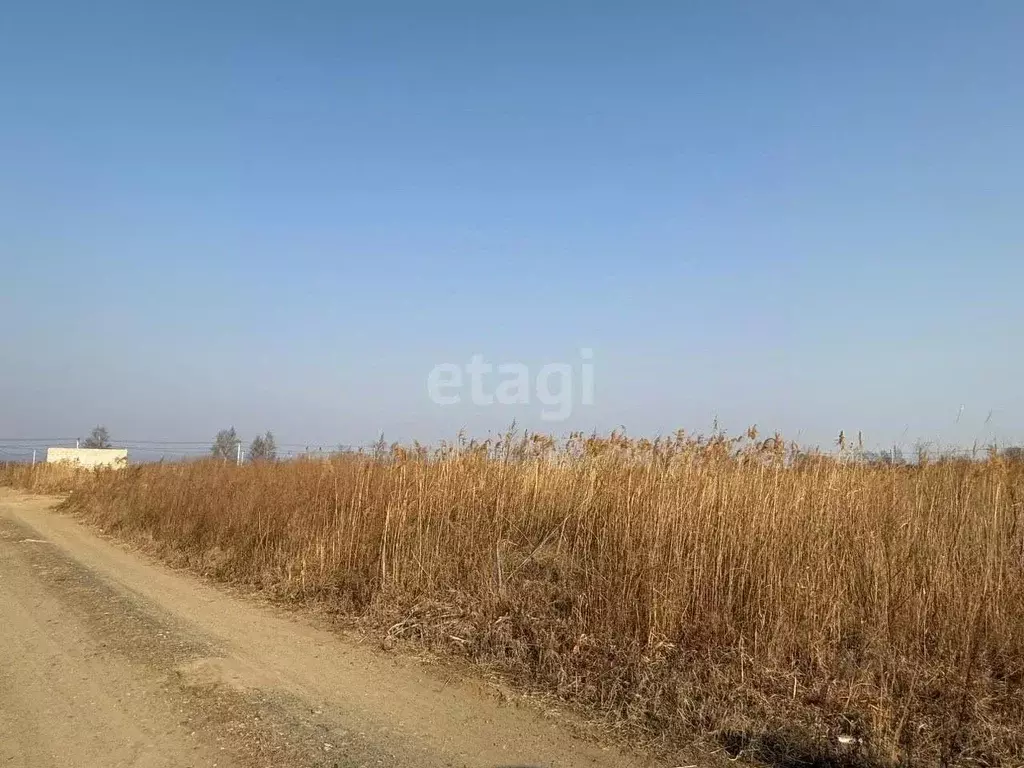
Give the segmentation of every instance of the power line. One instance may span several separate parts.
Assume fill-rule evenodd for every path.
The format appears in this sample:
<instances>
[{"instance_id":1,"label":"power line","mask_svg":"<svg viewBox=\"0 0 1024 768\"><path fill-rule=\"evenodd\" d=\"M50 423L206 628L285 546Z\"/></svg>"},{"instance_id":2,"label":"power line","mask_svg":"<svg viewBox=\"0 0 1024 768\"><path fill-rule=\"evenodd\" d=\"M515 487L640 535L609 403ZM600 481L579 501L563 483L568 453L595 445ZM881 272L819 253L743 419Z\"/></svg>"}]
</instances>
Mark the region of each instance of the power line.
<instances>
[{"instance_id":1,"label":"power line","mask_svg":"<svg viewBox=\"0 0 1024 768\"><path fill-rule=\"evenodd\" d=\"M209 439L193 441L154 440L142 439L119 439L115 441L119 446L130 445L202 446L208 447L214 444L214 440ZM311 449L317 449L334 448L339 446L352 448L355 444L312 442L276 443L280 447ZM84 439L80 437L64 437L62 438L0 438L0 443L22 443L69 442Z\"/></svg>"},{"instance_id":2,"label":"power line","mask_svg":"<svg viewBox=\"0 0 1024 768\"><path fill-rule=\"evenodd\" d=\"M57 442L69 442L81 439L77 437L65 437L61 438L0 438L0 443L34 443Z\"/></svg>"}]
</instances>

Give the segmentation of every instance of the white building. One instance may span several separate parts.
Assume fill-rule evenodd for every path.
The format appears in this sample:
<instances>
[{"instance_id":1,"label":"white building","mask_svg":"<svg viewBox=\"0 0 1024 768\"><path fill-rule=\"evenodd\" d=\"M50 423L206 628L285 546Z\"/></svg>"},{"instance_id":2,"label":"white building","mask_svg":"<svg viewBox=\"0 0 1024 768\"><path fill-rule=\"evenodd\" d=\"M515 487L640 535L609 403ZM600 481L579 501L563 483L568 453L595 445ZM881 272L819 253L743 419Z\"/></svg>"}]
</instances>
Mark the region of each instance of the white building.
<instances>
[{"instance_id":1,"label":"white building","mask_svg":"<svg viewBox=\"0 0 1024 768\"><path fill-rule=\"evenodd\" d=\"M92 469L100 467L119 468L127 466L128 458L128 449L98 449L49 447L47 451L47 463L65 463L88 469Z\"/></svg>"}]
</instances>

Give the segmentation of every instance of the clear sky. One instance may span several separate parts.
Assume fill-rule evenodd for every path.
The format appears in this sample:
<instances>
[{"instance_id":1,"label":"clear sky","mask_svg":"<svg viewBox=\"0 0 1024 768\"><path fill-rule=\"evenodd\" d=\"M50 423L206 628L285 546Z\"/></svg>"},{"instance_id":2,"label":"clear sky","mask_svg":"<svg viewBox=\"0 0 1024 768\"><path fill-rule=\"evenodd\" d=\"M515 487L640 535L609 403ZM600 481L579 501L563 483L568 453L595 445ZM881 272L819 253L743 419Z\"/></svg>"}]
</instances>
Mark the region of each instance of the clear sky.
<instances>
[{"instance_id":1,"label":"clear sky","mask_svg":"<svg viewBox=\"0 0 1024 768\"><path fill-rule=\"evenodd\" d=\"M452 437L461 427L478 436L512 422L557 433L624 426L634 434L758 426L815 444L863 429L869 445L1024 440L1024 4L1017 2L415 2L40 2L7 4L0 25L0 438L80 435L99 422L120 439L199 441L232 423L245 438L271 428L283 443L329 444ZM461 404L441 407L428 397L428 375L440 363L522 363L533 378L544 363L563 362L580 374L583 349L592 350L594 398L560 422L542 422L540 405L473 405L466 380Z\"/></svg>"}]
</instances>

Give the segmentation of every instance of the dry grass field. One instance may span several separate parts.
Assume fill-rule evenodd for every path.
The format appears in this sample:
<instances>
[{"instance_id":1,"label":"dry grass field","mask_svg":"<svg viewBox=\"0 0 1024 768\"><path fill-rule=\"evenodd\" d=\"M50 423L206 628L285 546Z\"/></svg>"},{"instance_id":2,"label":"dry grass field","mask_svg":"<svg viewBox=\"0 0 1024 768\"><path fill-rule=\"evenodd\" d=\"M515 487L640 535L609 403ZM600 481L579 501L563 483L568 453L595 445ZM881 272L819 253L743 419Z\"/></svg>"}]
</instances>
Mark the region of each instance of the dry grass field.
<instances>
[{"instance_id":1,"label":"dry grass field","mask_svg":"<svg viewBox=\"0 0 1024 768\"><path fill-rule=\"evenodd\" d=\"M465 656L581 706L616 728L672 744L692 741L773 765L1019 765L1024 754L1024 463L993 454L980 460L921 460L909 465L883 465L801 453L776 438L761 442L753 430L742 439L676 437L655 442L576 436L560 444L536 435L455 444L438 451L395 447L388 453L238 466L214 461L150 465L91 473L10 465L0 471L0 482L42 492L72 491L64 507L113 533L216 579L266 589L288 601L314 601L373 623L392 636Z\"/></svg>"}]
</instances>

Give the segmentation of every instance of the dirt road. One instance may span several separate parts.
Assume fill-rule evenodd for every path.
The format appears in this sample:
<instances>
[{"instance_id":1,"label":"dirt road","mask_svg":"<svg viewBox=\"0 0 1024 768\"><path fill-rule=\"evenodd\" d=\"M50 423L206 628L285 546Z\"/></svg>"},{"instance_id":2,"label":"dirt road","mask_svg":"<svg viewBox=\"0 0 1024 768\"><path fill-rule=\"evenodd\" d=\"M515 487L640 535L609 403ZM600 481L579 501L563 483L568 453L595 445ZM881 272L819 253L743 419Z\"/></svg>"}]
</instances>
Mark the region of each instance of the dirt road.
<instances>
[{"instance_id":1,"label":"dirt road","mask_svg":"<svg viewBox=\"0 0 1024 768\"><path fill-rule=\"evenodd\" d=\"M622 768L644 764L636 757L586 744L570 736L552 716L506 702L484 684L449 678L420 661L362 646L356 640L231 595L101 538L74 520L50 511L52 501L0 489L0 766L8 767L233 766L416 766Z\"/></svg>"}]
</instances>

